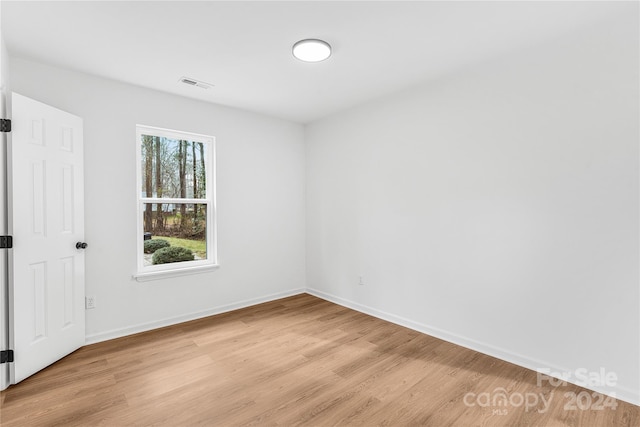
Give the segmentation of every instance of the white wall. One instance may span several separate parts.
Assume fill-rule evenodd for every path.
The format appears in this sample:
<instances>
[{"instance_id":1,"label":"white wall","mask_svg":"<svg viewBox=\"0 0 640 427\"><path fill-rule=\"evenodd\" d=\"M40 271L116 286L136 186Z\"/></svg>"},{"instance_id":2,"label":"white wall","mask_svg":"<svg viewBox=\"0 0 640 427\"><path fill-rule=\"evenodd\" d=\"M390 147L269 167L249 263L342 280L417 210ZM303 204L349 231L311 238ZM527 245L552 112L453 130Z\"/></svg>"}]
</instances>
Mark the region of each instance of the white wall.
<instances>
[{"instance_id":1,"label":"white wall","mask_svg":"<svg viewBox=\"0 0 640 427\"><path fill-rule=\"evenodd\" d=\"M601 367L618 374L618 387L599 390L616 392L624 399L640 403L639 196L638 176L639 164L638 5L630 3L625 17L543 45L480 64L449 76L310 124L307 129L307 286L312 293L529 367L573 371L581 367L595 372ZM358 286L358 276L362 274L365 286Z\"/></svg>"},{"instance_id":2,"label":"white wall","mask_svg":"<svg viewBox=\"0 0 640 427\"><path fill-rule=\"evenodd\" d=\"M87 335L90 342L145 329L302 291L305 287L304 170L305 165L303 127L289 122L179 97L11 57L12 90L80 116L84 118L86 227L86 294L96 296L97 308L87 311ZM136 123L216 136L217 146L217 188L219 269L213 272L170 279L139 283L131 278L136 269L136 175L135 147Z\"/></svg>"}]
</instances>

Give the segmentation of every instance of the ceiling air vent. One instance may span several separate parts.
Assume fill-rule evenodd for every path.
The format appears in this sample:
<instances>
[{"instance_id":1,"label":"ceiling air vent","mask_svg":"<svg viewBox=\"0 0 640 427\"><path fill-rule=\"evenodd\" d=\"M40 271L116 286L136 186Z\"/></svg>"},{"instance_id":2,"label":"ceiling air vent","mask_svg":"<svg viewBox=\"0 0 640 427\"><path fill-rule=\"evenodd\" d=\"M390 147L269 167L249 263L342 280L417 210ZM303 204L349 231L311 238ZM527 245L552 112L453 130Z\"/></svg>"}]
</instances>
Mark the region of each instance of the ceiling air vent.
<instances>
[{"instance_id":1,"label":"ceiling air vent","mask_svg":"<svg viewBox=\"0 0 640 427\"><path fill-rule=\"evenodd\" d=\"M207 83L191 78L187 77L180 77L180 82L191 86L195 86L200 88L207 89L211 88L214 85Z\"/></svg>"}]
</instances>

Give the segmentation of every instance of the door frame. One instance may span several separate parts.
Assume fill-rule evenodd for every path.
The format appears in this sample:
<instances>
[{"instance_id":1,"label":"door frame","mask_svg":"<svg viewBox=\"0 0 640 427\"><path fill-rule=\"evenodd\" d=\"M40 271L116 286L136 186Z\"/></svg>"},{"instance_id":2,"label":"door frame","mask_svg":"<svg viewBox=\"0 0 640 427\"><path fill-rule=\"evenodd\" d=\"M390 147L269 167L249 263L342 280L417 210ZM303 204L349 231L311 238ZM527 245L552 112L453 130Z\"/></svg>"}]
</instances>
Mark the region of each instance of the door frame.
<instances>
[{"instance_id":1,"label":"door frame","mask_svg":"<svg viewBox=\"0 0 640 427\"><path fill-rule=\"evenodd\" d=\"M9 344L10 312L9 295L9 250L0 250L0 350L9 350ZM9 137L7 133L0 133L0 235L8 235L8 191L7 187L8 177L8 154L7 150ZM10 110L7 104L7 81L8 57L0 27L0 118L9 118L6 113ZM10 383L10 363L0 364L0 390L6 389Z\"/></svg>"},{"instance_id":2,"label":"door frame","mask_svg":"<svg viewBox=\"0 0 640 427\"><path fill-rule=\"evenodd\" d=\"M11 309L9 302L9 250L4 249L0 249L0 350L6 350L10 349L9 342L9 331L11 319L10 313ZM8 135L5 133L0 133L0 166L1 170L0 177L0 235L8 235L8 207L7 192L8 164L7 157ZM0 364L0 390L6 389L10 383L10 363ZM4 84L0 83L0 118L5 118L6 112L6 100Z\"/></svg>"}]
</instances>

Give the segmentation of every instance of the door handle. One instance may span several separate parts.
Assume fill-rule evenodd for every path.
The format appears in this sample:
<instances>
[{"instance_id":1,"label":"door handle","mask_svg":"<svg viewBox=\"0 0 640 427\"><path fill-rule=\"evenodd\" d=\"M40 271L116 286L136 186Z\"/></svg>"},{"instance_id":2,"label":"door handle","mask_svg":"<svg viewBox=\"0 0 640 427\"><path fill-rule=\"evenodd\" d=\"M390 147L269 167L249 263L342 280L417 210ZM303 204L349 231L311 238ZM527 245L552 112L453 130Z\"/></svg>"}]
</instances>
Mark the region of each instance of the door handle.
<instances>
[{"instance_id":1,"label":"door handle","mask_svg":"<svg viewBox=\"0 0 640 427\"><path fill-rule=\"evenodd\" d=\"M76 249L84 249L88 247L87 243L83 242L77 242L76 245Z\"/></svg>"}]
</instances>

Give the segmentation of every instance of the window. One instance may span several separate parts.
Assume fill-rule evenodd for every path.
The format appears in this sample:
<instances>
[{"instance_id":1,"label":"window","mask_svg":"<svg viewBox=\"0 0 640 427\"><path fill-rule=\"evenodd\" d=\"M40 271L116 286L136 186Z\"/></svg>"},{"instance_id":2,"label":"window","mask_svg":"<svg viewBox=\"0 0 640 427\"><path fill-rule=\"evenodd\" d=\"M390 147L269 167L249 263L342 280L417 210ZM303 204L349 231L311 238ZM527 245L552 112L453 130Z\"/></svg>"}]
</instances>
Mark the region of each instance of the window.
<instances>
[{"instance_id":1,"label":"window","mask_svg":"<svg viewBox=\"0 0 640 427\"><path fill-rule=\"evenodd\" d=\"M138 273L134 276L139 280L151 279L155 277L186 274L214 268L217 264L215 225L215 184L214 180L215 154L214 137L137 125L137 152L138 160L137 187Z\"/></svg>"}]
</instances>

